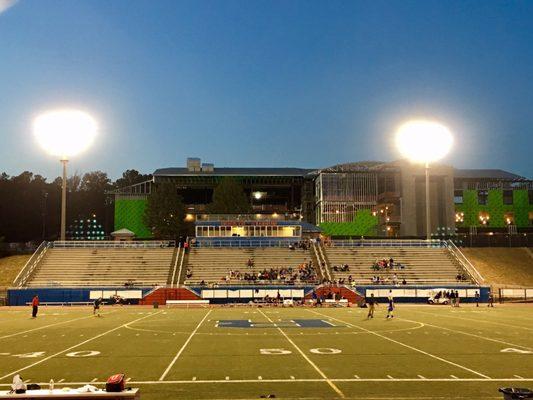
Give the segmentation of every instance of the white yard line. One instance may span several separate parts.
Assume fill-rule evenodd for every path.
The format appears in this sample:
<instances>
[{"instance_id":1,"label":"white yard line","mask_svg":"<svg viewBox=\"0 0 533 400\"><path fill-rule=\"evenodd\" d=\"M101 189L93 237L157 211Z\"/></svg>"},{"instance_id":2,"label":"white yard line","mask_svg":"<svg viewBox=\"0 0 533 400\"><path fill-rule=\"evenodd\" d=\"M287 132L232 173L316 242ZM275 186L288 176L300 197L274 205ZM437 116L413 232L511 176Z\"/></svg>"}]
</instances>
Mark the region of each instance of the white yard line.
<instances>
[{"instance_id":1,"label":"white yard line","mask_svg":"<svg viewBox=\"0 0 533 400\"><path fill-rule=\"evenodd\" d=\"M508 342L501 340L475 334L458 330L453 329L441 326L428 323L423 323L427 326L439 329L474 337L485 340L503 344L529 350L533 350L533 348ZM403 318L397 318L400 320L410 322L420 322L414 320Z\"/></svg>"},{"instance_id":2,"label":"white yard line","mask_svg":"<svg viewBox=\"0 0 533 400\"><path fill-rule=\"evenodd\" d=\"M92 315L77 318L60 322L55 323L27 330L7 335L1 336L0 335L0 339L3 339L8 338L35 331L43 329L50 327L59 325L84 319L94 318L94 315L90 314ZM105 314L109 314L118 311L116 310L115 310Z\"/></svg>"},{"instance_id":3,"label":"white yard line","mask_svg":"<svg viewBox=\"0 0 533 400\"><path fill-rule=\"evenodd\" d=\"M31 364L11 372L1 377L0 376L0 380L5 379L15 374L25 370L33 367L51 359L59 355L81 346L94 340L113 332L126 326L144 319L158 314L163 311L159 311L153 314L149 314L134 320L126 323L102 333L95 336L61 351L55 353Z\"/></svg>"},{"instance_id":4,"label":"white yard line","mask_svg":"<svg viewBox=\"0 0 533 400\"><path fill-rule=\"evenodd\" d=\"M214 380L169 380L161 381L157 380L153 381L129 381L129 385L146 385L199 384L210 384L253 383L280 383L303 382L358 382L362 383L367 382L409 382L420 383L443 382L533 382L533 378L526 378L522 379L514 378L459 378L455 379L449 378L428 378L424 379L416 378L333 378L324 379L322 378L284 379L264 379L248 379L228 380L224 379ZM57 382L54 384L67 386L93 384L96 385L104 385L106 381L93 381L89 382ZM3 383L0 387L10 387L12 383ZM50 382L40 382L36 384L43 386L48 385Z\"/></svg>"},{"instance_id":5,"label":"white yard line","mask_svg":"<svg viewBox=\"0 0 533 400\"><path fill-rule=\"evenodd\" d=\"M441 313L433 313L425 311L420 311L416 310L415 312L426 314L436 317L440 317L453 318L463 320L470 322L479 322L497 325L503 326L508 328L510 327L532 331L533 331L533 328L526 327L514 325L492 321L473 318L470 319L454 315L452 315Z\"/></svg>"},{"instance_id":6,"label":"white yard line","mask_svg":"<svg viewBox=\"0 0 533 400\"><path fill-rule=\"evenodd\" d=\"M381 338L392 342L420 353L440 361L457 367L470 372L478 376L482 377L486 379L490 379L490 377L486 375L462 365L445 359L412 346L380 334L362 327L360 327L336 318L330 317L332 319L346 324L350 326L355 327L370 333ZM327 315L311 310L307 310L318 315L328 317Z\"/></svg>"},{"instance_id":7,"label":"white yard line","mask_svg":"<svg viewBox=\"0 0 533 400\"><path fill-rule=\"evenodd\" d=\"M292 345L301 355L322 377L328 384L341 398L345 398L344 394L325 374L295 343L280 327L275 327ZM261 309L257 309L261 314L272 323L273 323L272 319L265 314ZM288 380L291 381L296 381L294 380Z\"/></svg>"},{"instance_id":8,"label":"white yard line","mask_svg":"<svg viewBox=\"0 0 533 400\"><path fill-rule=\"evenodd\" d=\"M170 371L180 356L200 327L212 311L213 310L209 310L191 333L183 345L173 359L161 376L158 381L163 381Z\"/></svg>"}]
</instances>

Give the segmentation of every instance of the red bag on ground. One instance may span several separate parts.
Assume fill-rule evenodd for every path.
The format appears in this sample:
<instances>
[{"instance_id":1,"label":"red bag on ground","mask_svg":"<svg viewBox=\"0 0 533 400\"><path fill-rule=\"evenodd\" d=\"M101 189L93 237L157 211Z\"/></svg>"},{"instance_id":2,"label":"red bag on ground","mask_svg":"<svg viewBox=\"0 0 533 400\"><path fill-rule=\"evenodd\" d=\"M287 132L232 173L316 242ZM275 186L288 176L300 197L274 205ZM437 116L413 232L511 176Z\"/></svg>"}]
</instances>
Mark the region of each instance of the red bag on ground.
<instances>
[{"instance_id":1,"label":"red bag on ground","mask_svg":"<svg viewBox=\"0 0 533 400\"><path fill-rule=\"evenodd\" d=\"M111 376L107 379L106 386L106 392L120 392L124 390L125 384L124 377L126 376L123 374L116 374Z\"/></svg>"}]
</instances>

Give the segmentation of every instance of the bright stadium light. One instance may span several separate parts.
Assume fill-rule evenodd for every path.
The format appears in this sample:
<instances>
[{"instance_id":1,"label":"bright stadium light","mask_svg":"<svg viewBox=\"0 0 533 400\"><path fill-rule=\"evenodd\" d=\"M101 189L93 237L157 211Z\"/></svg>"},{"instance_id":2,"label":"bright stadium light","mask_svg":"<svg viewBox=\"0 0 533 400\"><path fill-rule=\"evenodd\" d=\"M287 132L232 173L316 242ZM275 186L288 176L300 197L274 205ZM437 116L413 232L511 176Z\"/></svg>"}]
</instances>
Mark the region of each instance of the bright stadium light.
<instances>
[{"instance_id":1,"label":"bright stadium light","mask_svg":"<svg viewBox=\"0 0 533 400\"><path fill-rule=\"evenodd\" d=\"M429 242L431 238L430 213L429 167L430 163L440 160L448 154L453 144L453 137L449 129L436 121L418 120L407 122L400 126L396 134L396 144L401 154L413 162L425 164L425 168L426 214L426 238Z\"/></svg>"},{"instance_id":2,"label":"bright stadium light","mask_svg":"<svg viewBox=\"0 0 533 400\"><path fill-rule=\"evenodd\" d=\"M95 120L85 112L77 110L57 110L43 113L35 119L33 126L33 130L36 140L43 149L51 155L60 157L60 160L63 166L62 191L61 224L61 231L60 240L65 241L66 223L66 187L67 175L66 168L69 157L75 156L89 147L93 142L97 133L97 125Z\"/></svg>"}]
</instances>

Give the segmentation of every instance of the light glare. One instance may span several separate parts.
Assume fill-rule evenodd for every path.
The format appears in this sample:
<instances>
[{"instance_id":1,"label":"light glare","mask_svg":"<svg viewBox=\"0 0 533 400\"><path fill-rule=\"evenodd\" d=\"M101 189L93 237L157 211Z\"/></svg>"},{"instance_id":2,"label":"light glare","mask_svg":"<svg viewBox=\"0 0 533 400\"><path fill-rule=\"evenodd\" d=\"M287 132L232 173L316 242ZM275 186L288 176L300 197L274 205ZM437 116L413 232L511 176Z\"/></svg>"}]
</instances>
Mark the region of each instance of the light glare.
<instances>
[{"instance_id":1,"label":"light glare","mask_svg":"<svg viewBox=\"0 0 533 400\"><path fill-rule=\"evenodd\" d=\"M440 123L429 121L420 120L418 121L411 121L401 125L396 134L396 144L401 154L412 161L420 163L430 163L441 159L447 155L451 148L453 143L453 137L449 129Z\"/></svg>"},{"instance_id":2,"label":"light glare","mask_svg":"<svg viewBox=\"0 0 533 400\"><path fill-rule=\"evenodd\" d=\"M34 122L33 129L35 137L40 146L51 155L62 157L62 159L67 159L71 156L75 156L90 146L94 140L97 132L97 126L96 122L91 116L84 112L77 110L58 110L48 112L37 117Z\"/></svg>"}]
</instances>

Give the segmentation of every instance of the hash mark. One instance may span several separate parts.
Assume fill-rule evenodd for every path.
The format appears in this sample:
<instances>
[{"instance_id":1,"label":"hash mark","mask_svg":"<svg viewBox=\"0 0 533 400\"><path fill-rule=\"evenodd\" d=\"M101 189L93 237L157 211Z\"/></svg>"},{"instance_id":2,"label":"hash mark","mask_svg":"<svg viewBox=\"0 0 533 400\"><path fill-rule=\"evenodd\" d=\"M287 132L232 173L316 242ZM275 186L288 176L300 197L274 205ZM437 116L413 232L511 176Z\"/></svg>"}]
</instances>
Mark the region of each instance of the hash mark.
<instances>
[{"instance_id":1,"label":"hash mark","mask_svg":"<svg viewBox=\"0 0 533 400\"><path fill-rule=\"evenodd\" d=\"M454 375L450 375L450 377L454 379L458 379L458 377Z\"/></svg>"},{"instance_id":2,"label":"hash mark","mask_svg":"<svg viewBox=\"0 0 533 400\"><path fill-rule=\"evenodd\" d=\"M519 379L525 379L523 377L518 375L514 375L514 377L517 377Z\"/></svg>"},{"instance_id":3,"label":"hash mark","mask_svg":"<svg viewBox=\"0 0 533 400\"><path fill-rule=\"evenodd\" d=\"M388 375L386 376L390 379L395 379L390 375Z\"/></svg>"},{"instance_id":4,"label":"hash mark","mask_svg":"<svg viewBox=\"0 0 533 400\"><path fill-rule=\"evenodd\" d=\"M354 376L356 379L360 379L360 377L358 375L354 375Z\"/></svg>"},{"instance_id":5,"label":"hash mark","mask_svg":"<svg viewBox=\"0 0 533 400\"><path fill-rule=\"evenodd\" d=\"M263 379L262 376L258 376L258 379L261 380Z\"/></svg>"},{"instance_id":6,"label":"hash mark","mask_svg":"<svg viewBox=\"0 0 533 400\"><path fill-rule=\"evenodd\" d=\"M421 379L427 379L425 377L421 375L416 375Z\"/></svg>"},{"instance_id":7,"label":"hash mark","mask_svg":"<svg viewBox=\"0 0 533 400\"><path fill-rule=\"evenodd\" d=\"M229 376L227 376L226 375L225 380L229 380Z\"/></svg>"},{"instance_id":8,"label":"hash mark","mask_svg":"<svg viewBox=\"0 0 533 400\"><path fill-rule=\"evenodd\" d=\"M91 382L95 382L99 379L97 378L95 378L91 380Z\"/></svg>"},{"instance_id":9,"label":"hash mark","mask_svg":"<svg viewBox=\"0 0 533 400\"><path fill-rule=\"evenodd\" d=\"M196 381L196 376L194 376L193 378L192 376L192 381Z\"/></svg>"},{"instance_id":10,"label":"hash mark","mask_svg":"<svg viewBox=\"0 0 533 400\"><path fill-rule=\"evenodd\" d=\"M294 376L290 376L290 379L293 380L296 378Z\"/></svg>"}]
</instances>

